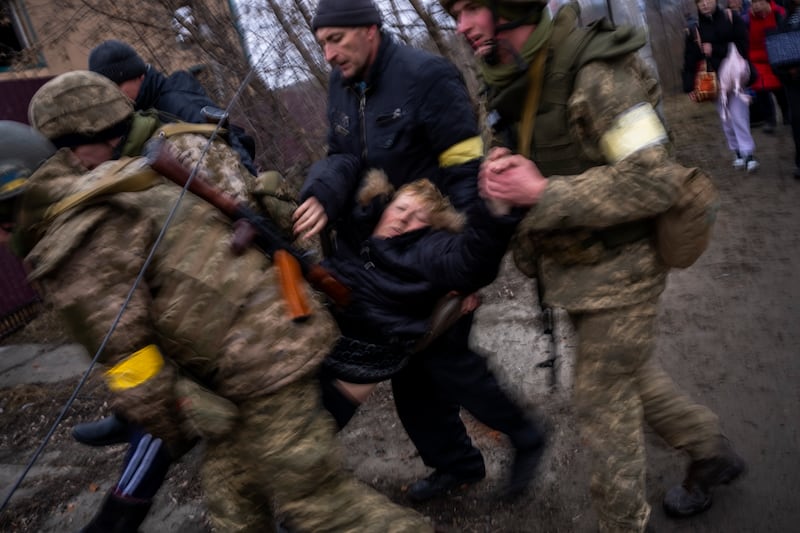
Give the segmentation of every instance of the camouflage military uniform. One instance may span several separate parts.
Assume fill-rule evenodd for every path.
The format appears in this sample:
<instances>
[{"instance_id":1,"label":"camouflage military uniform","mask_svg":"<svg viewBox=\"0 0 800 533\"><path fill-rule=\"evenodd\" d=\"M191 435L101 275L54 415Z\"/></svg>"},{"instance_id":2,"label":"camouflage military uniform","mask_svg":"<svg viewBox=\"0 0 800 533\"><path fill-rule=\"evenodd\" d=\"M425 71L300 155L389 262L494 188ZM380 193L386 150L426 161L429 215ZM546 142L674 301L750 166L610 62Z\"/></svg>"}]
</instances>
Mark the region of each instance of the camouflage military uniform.
<instances>
[{"instance_id":1,"label":"camouflage military uniform","mask_svg":"<svg viewBox=\"0 0 800 533\"><path fill-rule=\"evenodd\" d=\"M181 377L196 381L234 407L230 430L221 436L209 427L207 472L210 476L207 494L214 521L225 531L265 531L273 527L270 509L272 498L296 530L427 531L431 528L421 515L395 505L343 473L335 451L333 421L323 412L313 375L338 333L332 319L319 302L312 300L313 316L303 323L290 321L271 262L254 248L235 258L229 248L230 224L212 207L192 195L186 195L102 354L115 409L178 451L184 447L187 439L181 412L176 407L176 384ZM87 174L68 148L62 148L29 179L21 222L32 247L26 258L49 301L63 313L78 339L91 352L96 351L117 314L181 190L156 175L142 190L101 195L61 213L47 210L62 200L111 182L119 188L147 170L143 158L105 162ZM260 504L258 515L234 517L225 514L226 510L242 511L248 498ZM232 480L233 490L215 490L219 484ZM82 90L83 97L91 98L91 91Z\"/></svg>"},{"instance_id":2,"label":"camouflage military uniform","mask_svg":"<svg viewBox=\"0 0 800 533\"><path fill-rule=\"evenodd\" d=\"M549 181L543 194L520 225L514 244L515 261L525 273L538 276L545 304L566 308L579 336L573 394L582 431L593 453L591 487L601 532L643 531L651 511L646 499L643 419L672 446L687 451L694 460L713 456L721 436L717 417L707 408L692 402L670 379L653 356L658 296L664 291L668 269L659 259L653 241L652 219L675 202L684 171L670 159L666 142L645 147L619 161L609 163L600 142L622 114L643 103L657 106L661 94L656 79L643 62L631 52L603 55L603 40L586 47L570 95L547 93L561 78L550 70L557 59L545 65L544 88L529 154ZM550 49L562 54L574 33L574 11L567 6L555 17ZM507 108L514 102L502 101L514 91L495 92L490 108ZM629 31L617 30L614 46L638 38ZM566 104L560 124L552 120L559 98Z\"/></svg>"}]
</instances>

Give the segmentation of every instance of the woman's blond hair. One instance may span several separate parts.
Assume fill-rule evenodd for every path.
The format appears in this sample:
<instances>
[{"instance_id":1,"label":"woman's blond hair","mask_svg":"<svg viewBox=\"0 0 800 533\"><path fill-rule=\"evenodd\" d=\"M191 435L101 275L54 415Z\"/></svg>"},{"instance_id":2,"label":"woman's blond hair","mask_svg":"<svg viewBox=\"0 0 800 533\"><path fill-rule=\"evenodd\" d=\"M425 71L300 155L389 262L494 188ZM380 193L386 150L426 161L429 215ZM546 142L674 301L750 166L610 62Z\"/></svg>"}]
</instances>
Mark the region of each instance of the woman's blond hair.
<instances>
[{"instance_id":1,"label":"woman's blond hair","mask_svg":"<svg viewBox=\"0 0 800 533\"><path fill-rule=\"evenodd\" d=\"M384 172L379 169L371 169L366 173L357 196L358 202L362 205L366 205L374 198L380 196L396 198L400 194L407 193L412 194L419 198L430 211L429 220L431 226L435 229L442 229L452 232L461 232L465 224L465 217L454 208L447 197L443 196L436 186L429 179L423 178L401 186L399 190L393 193L393 188Z\"/></svg>"},{"instance_id":2,"label":"woman's blond hair","mask_svg":"<svg viewBox=\"0 0 800 533\"><path fill-rule=\"evenodd\" d=\"M420 199L425 206L430 210L429 217L430 226L436 229L444 229L453 232L458 232L462 230L465 223L464 216L455 210L448 198L442 195L438 188L429 179L423 178L401 186L394 196L395 198L402 194L408 193L413 195Z\"/></svg>"}]
</instances>

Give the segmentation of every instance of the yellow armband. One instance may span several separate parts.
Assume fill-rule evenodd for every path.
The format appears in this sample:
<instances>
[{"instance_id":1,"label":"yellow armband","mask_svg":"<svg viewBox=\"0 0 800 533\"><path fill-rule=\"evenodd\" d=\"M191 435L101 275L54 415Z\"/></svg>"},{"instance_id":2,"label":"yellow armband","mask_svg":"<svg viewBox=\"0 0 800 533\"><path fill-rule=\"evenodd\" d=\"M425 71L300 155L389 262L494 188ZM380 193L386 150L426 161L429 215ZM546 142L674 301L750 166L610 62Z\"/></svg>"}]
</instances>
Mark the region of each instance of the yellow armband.
<instances>
[{"instance_id":1,"label":"yellow armband","mask_svg":"<svg viewBox=\"0 0 800 533\"><path fill-rule=\"evenodd\" d=\"M480 136L476 136L464 140L450 147L439 155L439 166L442 168L459 165L478 158L482 157L483 153L483 142Z\"/></svg>"},{"instance_id":2,"label":"yellow armband","mask_svg":"<svg viewBox=\"0 0 800 533\"><path fill-rule=\"evenodd\" d=\"M147 381L159 373L164 363L164 359L156 345L151 344L129 356L105 372L109 388L113 391L121 391L136 387Z\"/></svg>"},{"instance_id":3,"label":"yellow armband","mask_svg":"<svg viewBox=\"0 0 800 533\"><path fill-rule=\"evenodd\" d=\"M668 138L665 128L652 106L648 103L641 103L629 109L617 117L612 126L600 139L600 147L608 162L615 163L623 160L637 151L654 145L667 143Z\"/></svg>"}]
</instances>

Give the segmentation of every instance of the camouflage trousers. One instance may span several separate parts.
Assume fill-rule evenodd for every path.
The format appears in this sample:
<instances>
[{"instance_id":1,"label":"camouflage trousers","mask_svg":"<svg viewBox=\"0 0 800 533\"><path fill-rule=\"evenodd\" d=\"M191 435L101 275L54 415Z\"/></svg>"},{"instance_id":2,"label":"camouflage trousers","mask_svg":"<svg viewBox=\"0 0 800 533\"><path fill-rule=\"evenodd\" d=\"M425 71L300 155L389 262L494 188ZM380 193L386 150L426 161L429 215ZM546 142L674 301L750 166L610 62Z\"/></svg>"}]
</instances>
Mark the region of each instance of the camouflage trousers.
<instances>
[{"instance_id":1,"label":"camouflage trousers","mask_svg":"<svg viewBox=\"0 0 800 533\"><path fill-rule=\"evenodd\" d=\"M214 527L219 532L269 532L275 530L273 505L282 520L293 532L389 532L404 533L433 532L426 518L412 510L395 504L371 488L360 483L342 469L333 419L321 406L317 381L309 377L279 389L276 393L239 404L240 419L226 438L209 441L202 471L203 486Z\"/></svg>"},{"instance_id":2,"label":"camouflage trousers","mask_svg":"<svg viewBox=\"0 0 800 533\"><path fill-rule=\"evenodd\" d=\"M579 341L575 366L574 399L583 438L588 442L592 456L591 496L598 515L600 532L643 532L648 521L650 509L646 499L645 478L646 467L643 422L647 424L672 447L686 451L693 460L710 457L714 454L721 435L717 416L707 408L694 402L681 391L653 357L657 308L657 298L637 305L591 313L570 313Z\"/></svg>"}]
</instances>

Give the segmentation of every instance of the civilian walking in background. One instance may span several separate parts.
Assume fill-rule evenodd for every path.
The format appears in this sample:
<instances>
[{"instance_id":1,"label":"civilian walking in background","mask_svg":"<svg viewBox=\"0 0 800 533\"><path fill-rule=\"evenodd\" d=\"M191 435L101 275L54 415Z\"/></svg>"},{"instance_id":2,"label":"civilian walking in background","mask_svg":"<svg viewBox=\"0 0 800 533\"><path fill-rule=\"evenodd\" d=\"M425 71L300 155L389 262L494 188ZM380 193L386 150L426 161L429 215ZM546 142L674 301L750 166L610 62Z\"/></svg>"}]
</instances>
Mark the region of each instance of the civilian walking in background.
<instances>
[{"instance_id":1,"label":"civilian walking in background","mask_svg":"<svg viewBox=\"0 0 800 533\"><path fill-rule=\"evenodd\" d=\"M727 3L727 8L731 10L734 13L740 16L745 23L745 24L749 24L749 12L751 4L749 0L729 0Z\"/></svg>"},{"instance_id":2,"label":"civilian walking in background","mask_svg":"<svg viewBox=\"0 0 800 533\"><path fill-rule=\"evenodd\" d=\"M754 0L750 12L749 36L750 56L751 63L757 70L758 76L752 87L755 92L755 96L750 109L765 122L762 131L773 134L777 124L774 97L780 107L784 123L788 123L788 113L786 97L783 91L780 81L770 66L766 49L765 38L767 33L774 30L781 24L785 17L785 10L771 0Z\"/></svg>"},{"instance_id":3,"label":"civilian walking in background","mask_svg":"<svg viewBox=\"0 0 800 533\"><path fill-rule=\"evenodd\" d=\"M728 53L729 44L733 43L741 56L745 59L749 58L747 26L741 18L730 10L719 8L715 0L697 0L698 20L696 35L687 35L686 39L684 59L684 79L688 78L688 72L693 76L696 71L698 62L705 59L709 64L711 70L718 72L721 64ZM719 98L717 103L722 129L728 145L734 156L733 167L751 172L758 169L759 164L754 156L755 144L750 131L749 99L745 94L737 93L731 95L726 102ZM684 85L684 90L688 92L693 90Z\"/></svg>"},{"instance_id":4,"label":"civilian walking in background","mask_svg":"<svg viewBox=\"0 0 800 533\"><path fill-rule=\"evenodd\" d=\"M794 177L800 180L800 63L777 70L776 73L783 85L787 101L788 112L795 148L794 160L795 164ZM778 31L795 31L800 30L800 0L790 0L785 18Z\"/></svg>"}]
</instances>

